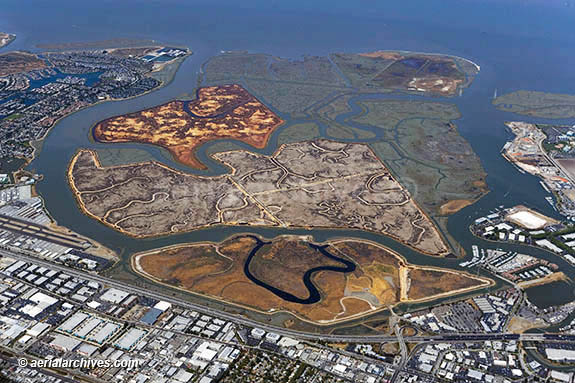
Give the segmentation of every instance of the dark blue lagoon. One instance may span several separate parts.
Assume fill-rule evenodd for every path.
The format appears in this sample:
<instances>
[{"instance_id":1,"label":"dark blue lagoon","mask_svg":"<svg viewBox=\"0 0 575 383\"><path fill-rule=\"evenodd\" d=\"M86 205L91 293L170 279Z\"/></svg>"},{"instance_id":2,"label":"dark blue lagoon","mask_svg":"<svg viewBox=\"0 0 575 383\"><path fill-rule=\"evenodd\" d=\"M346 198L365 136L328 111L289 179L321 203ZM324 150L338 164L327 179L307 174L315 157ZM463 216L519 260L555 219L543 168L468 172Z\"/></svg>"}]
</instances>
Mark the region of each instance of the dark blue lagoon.
<instances>
[{"instance_id":1,"label":"dark blue lagoon","mask_svg":"<svg viewBox=\"0 0 575 383\"><path fill-rule=\"evenodd\" d=\"M309 293L308 297L302 298L282 290L259 279L250 271L250 263L253 258L264 245L272 243L263 241L256 236L248 236L256 241L256 244L249 254L244 266L244 273L249 279L257 285L265 288L284 300L295 303L302 304L311 304L319 302L321 298L320 292L314 284L312 280L314 274L324 271L332 271L344 273L348 273L353 272L356 268L355 264L343 258L334 255L328 251L328 245L318 245L308 242L308 246L318 252L323 256L341 263L345 265L340 267L336 266L321 266L310 269L305 272L302 278L305 285Z\"/></svg>"}]
</instances>

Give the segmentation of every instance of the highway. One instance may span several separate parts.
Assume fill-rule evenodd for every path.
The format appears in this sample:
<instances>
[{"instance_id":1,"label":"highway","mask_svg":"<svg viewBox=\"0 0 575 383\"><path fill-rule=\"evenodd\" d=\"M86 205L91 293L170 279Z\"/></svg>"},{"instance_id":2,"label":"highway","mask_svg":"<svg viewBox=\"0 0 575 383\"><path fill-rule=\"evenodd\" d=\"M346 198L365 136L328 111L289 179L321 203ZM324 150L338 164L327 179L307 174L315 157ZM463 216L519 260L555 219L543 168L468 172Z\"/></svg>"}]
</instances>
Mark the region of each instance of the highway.
<instances>
[{"instance_id":1,"label":"highway","mask_svg":"<svg viewBox=\"0 0 575 383\"><path fill-rule=\"evenodd\" d=\"M251 327L255 327L284 336L313 341L321 341L345 343L377 343L398 341L397 337L392 335L334 335L303 332L270 325L235 314L231 314L221 310L210 308L164 294L148 290L143 290L134 286L92 273L74 269L21 253L0 249L0 255L39 265L90 281L93 281L137 295L142 295L165 301L178 306L229 321L238 324ZM515 340L528 341L539 341L544 340L548 341L575 342L575 335L547 334L530 334L492 333L488 334L478 333L468 333L464 334L422 335L402 337L405 342L462 342Z\"/></svg>"},{"instance_id":2,"label":"highway","mask_svg":"<svg viewBox=\"0 0 575 383\"><path fill-rule=\"evenodd\" d=\"M408 356L408 350L403 335L403 328L396 324L395 324L394 328L396 336L400 346L400 355L401 359L399 364L395 370L390 380L390 383L395 383L400 373L405 367L409 359Z\"/></svg>"}]
</instances>

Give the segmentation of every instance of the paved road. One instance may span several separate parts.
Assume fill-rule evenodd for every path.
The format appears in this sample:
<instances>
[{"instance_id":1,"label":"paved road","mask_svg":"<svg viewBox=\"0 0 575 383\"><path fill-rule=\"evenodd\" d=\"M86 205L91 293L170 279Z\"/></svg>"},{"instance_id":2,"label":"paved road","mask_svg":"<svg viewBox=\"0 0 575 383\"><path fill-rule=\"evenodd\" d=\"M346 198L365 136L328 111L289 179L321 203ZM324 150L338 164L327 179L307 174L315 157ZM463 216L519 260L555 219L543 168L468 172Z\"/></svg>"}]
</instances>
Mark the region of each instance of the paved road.
<instances>
[{"instance_id":1,"label":"paved road","mask_svg":"<svg viewBox=\"0 0 575 383\"><path fill-rule=\"evenodd\" d=\"M400 355L401 359L399 364L395 370L390 380L390 383L394 383L396 382L400 372L404 369L407 363L408 359L408 351L403 335L403 328L396 324L395 324L394 328L396 336L400 346Z\"/></svg>"},{"instance_id":2,"label":"paved road","mask_svg":"<svg viewBox=\"0 0 575 383\"><path fill-rule=\"evenodd\" d=\"M0 214L0 227L4 230L9 231L54 243L63 246L82 250L86 248L87 240L82 238L69 235L55 231L45 226L29 221L18 218Z\"/></svg>"},{"instance_id":3,"label":"paved road","mask_svg":"<svg viewBox=\"0 0 575 383\"><path fill-rule=\"evenodd\" d=\"M98 282L133 294L144 295L205 314L246 326L255 327L284 336L293 337L301 339L316 341L360 343L370 343L393 342L397 341L397 337L388 335L337 335L321 334L297 331L265 324L242 316L211 308L173 297L169 295L148 290L144 291L131 285L88 272L74 269L21 253L0 249L0 255L44 266L50 269L57 270L76 277ZM575 343L575 335L545 334L515 334L499 333L485 334L479 333L477 334L461 334L402 337L407 342L429 342L433 341L452 342L492 341L501 340L517 340L542 341L540 340L571 342Z\"/></svg>"}]
</instances>

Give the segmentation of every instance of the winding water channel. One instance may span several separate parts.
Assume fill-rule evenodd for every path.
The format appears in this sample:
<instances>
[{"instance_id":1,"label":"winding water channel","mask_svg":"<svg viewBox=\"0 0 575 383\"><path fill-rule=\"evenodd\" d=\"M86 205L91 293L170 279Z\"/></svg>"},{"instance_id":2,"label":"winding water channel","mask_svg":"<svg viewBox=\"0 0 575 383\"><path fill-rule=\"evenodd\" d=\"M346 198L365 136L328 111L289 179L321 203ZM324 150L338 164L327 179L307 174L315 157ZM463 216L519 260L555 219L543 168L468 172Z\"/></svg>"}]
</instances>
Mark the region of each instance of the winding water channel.
<instances>
[{"instance_id":1,"label":"winding water channel","mask_svg":"<svg viewBox=\"0 0 575 383\"><path fill-rule=\"evenodd\" d=\"M343 273L347 273L355 271L356 265L352 262L340 257L334 255L327 251L328 245L318 245L308 242L308 246L317 251L326 257L346 265L341 267L335 266L320 266L309 269L303 275L302 279L309 293L308 298L301 298L267 283L256 277L250 270L250 265L253 258L263 246L272 243L263 241L256 236L250 235L248 237L255 240L256 244L250 253L244 265L244 273L249 279L257 285L265 288L277 296L287 301L300 304L311 304L319 302L321 298L320 292L315 285L312 280L313 275L321 271L331 271Z\"/></svg>"}]
</instances>

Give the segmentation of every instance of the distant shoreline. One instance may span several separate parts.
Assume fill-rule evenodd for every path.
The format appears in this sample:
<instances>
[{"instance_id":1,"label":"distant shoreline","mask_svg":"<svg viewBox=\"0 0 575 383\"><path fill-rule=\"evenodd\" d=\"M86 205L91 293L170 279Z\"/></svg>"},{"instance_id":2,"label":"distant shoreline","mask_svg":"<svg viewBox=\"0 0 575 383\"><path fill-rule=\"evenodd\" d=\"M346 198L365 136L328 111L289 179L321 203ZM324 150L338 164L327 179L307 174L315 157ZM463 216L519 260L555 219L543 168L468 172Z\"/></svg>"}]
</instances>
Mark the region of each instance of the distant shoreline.
<instances>
[{"instance_id":1,"label":"distant shoreline","mask_svg":"<svg viewBox=\"0 0 575 383\"><path fill-rule=\"evenodd\" d=\"M160 45L164 45L155 40L147 39L128 39L116 38L118 39L113 39L94 41L77 42L67 43L47 43L35 45L35 48L46 50L62 51L71 50L82 50L105 49L127 48L131 48Z\"/></svg>"}]
</instances>

